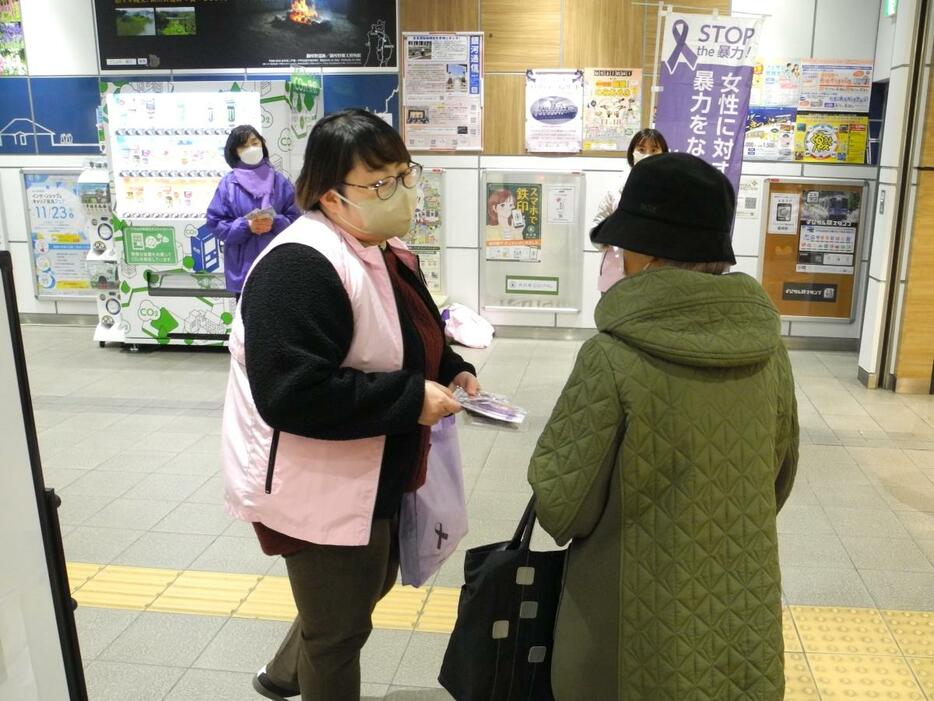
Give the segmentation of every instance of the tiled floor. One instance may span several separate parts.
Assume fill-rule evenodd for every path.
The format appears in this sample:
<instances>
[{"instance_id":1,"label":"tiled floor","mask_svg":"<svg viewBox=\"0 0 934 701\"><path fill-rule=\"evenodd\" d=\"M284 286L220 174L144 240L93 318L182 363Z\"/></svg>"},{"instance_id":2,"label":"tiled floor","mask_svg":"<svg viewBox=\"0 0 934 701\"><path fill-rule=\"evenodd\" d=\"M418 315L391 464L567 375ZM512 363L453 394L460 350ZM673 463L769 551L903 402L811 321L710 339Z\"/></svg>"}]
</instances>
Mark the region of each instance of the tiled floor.
<instances>
[{"instance_id":1,"label":"tiled floor","mask_svg":"<svg viewBox=\"0 0 934 701\"><path fill-rule=\"evenodd\" d=\"M73 587L94 576L77 596L84 601L76 615L92 701L115 699L256 699L249 677L275 648L288 625L259 609L254 619L232 616L244 581L276 589L285 573L281 560L261 555L250 528L224 515L218 469L219 426L229 358L223 353L162 352L133 354L92 344L88 328L26 327L27 354L47 484L60 492L66 557L92 567L71 567ZM798 483L779 521L788 625L788 699L934 698L934 413L934 399L867 391L855 381L856 359L851 354L794 352L803 443ZM499 340L487 351L466 351L487 388L510 395L531 410L528 432L508 434L466 427L461 432L472 530L461 549L509 536L529 494L524 473L532 447L571 368L578 342ZM418 630L397 630L390 615L366 646L363 666L364 696L402 701L448 699L435 682L450 623L454 587L460 585L462 557L455 557L439 572L430 598L416 593ZM210 581L212 609L185 615L185 593L198 590ZM226 593L201 572L237 574ZM133 599L116 604L112 584ZM412 616L409 600L400 608ZM537 546L549 545L538 533Z\"/></svg>"}]
</instances>

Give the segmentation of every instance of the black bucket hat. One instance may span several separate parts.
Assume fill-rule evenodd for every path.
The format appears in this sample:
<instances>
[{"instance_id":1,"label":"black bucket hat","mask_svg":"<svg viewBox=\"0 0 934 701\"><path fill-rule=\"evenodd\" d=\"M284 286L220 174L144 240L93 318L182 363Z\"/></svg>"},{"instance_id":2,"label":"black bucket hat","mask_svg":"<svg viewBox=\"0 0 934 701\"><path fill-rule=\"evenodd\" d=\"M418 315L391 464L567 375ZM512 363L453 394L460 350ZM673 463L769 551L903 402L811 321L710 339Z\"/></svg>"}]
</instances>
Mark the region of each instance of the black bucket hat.
<instances>
[{"instance_id":1,"label":"black bucket hat","mask_svg":"<svg viewBox=\"0 0 934 701\"><path fill-rule=\"evenodd\" d=\"M617 210L591 231L591 240L595 243L614 246L637 253L680 262L719 262L736 263L731 243L731 233L735 210L736 195L730 182L722 172L697 157L682 153L668 153L647 158L635 165L628 177Z\"/></svg>"}]
</instances>

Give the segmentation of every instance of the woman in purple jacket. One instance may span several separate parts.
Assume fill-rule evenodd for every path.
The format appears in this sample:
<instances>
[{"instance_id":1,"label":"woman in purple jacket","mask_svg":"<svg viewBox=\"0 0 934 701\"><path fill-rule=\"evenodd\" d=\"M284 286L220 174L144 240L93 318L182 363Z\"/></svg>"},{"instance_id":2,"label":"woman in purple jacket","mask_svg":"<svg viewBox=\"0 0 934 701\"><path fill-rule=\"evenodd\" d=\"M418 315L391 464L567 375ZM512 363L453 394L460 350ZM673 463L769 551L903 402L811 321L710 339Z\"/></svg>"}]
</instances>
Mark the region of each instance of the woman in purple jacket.
<instances>
[{"instance_id":1,"label":"woman in purple jacket","mask_svg":"<svg viewBox=\"0 0 934 701\"><path fill-rule=\"evenodd\" d=\"M224 244L224 265L227 289L239 298L245 277L255 259L274 237L302 215L296 204L294 189L289 179L271 167L265 141L255 128L249 125L239 125L231 131L225 147L225 159L232 169L220 182L207 212L207 222ZM273 215L250 216L254 210L273 209Z\"/></svg>"}]
</instances>

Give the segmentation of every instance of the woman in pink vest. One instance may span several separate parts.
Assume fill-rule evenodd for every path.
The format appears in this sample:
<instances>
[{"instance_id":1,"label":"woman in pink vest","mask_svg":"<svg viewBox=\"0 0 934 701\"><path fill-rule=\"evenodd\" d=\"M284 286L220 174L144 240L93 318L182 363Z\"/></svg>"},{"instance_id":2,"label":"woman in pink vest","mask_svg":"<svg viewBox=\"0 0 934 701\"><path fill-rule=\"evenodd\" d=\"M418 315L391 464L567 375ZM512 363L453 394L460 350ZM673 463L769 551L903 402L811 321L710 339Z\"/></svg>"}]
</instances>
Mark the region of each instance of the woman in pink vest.
<instances>
[{"instance_id":1,"label":"woman in pink vest","mask_svg":"<svg viewBox=\"0 0 934 701\"><path fill-rule=\"evenodd\" d=\"M451 392L457 386L472 394L479 390L474 368L446 345L440 317L421 275L416 258L400 239L411 227L421 166L413 162L400 136L380 118L361 110L346 110L321 119L310 135L297 188L297 203L306 213L265 248L247 274L230 341L232 361L224 414L223 463L228 512L253 524L263 552L285 558L298 615L280 649L254 679L254 689L271 700L300 695L303 700L356 701L360 696L360 652L371 631L373 609L395 584L398 569L397 520L403 495L424 483L431 425L461 408Z\"/></svg>"},{"instance_id":2,"label":"woman in pink vest","mask_svg":"<svg viewBox=\"0 0 934 701\"><path fill-rule=\"evenodd\" d=\"M631 140L627 152L627 159L630 169L642 160L650 156L668 152L669 148L663 135L658 130L646 128L636 133ZM593 232L591 232L591 239L595 247L602 250L598 288L601 294L605 293L610 287L622 278L622 249L614 246L601 244L593 241ZM621 196L621 190L606 194L600 204L593 222L595 228L617 210Z\"/></svg>"}]
</instances>

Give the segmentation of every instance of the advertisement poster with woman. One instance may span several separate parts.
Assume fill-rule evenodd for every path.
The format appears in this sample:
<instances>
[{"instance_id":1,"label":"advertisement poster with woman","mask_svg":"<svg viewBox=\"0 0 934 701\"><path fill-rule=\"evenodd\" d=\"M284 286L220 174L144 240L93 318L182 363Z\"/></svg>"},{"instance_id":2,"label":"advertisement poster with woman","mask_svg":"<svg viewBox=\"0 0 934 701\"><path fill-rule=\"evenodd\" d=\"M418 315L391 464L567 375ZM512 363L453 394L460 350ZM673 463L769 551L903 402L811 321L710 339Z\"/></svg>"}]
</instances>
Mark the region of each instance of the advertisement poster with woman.
<instances>
[{"instance_id":1,"label":"advertisement poster with woman","mask_svg":"<svg viewBox=\"0 0 934 701\"><path fill-rule=\"evenodd\" d=\"M538 184L488 183L486 187L486 219L485 238L486 260L524 262L541 262L542 185Z\"/></svg>"}]
</instances>

